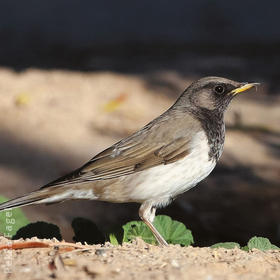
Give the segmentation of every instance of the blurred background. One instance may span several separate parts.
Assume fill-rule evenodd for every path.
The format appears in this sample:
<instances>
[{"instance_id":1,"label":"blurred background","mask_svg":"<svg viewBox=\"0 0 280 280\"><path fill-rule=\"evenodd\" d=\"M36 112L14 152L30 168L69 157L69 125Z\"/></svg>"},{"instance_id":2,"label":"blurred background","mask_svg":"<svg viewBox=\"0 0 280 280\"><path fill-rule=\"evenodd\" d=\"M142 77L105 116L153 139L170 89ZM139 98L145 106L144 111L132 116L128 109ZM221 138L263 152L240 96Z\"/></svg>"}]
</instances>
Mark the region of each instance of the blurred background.
<instances>
[{"instance_id":1,"label":"blurred background","mask_svg":"<svg viewBox=\"0 0 280 280\"><path fill-rule=\"evenodd\" d=\"M12 198L33 190L81 165L103 149L140 128L168 108L191 82L200 77L217 75L241 81L261 82L262 86L257 91L239 96L232 103L226 117L227 133L224 153L220 162L211 175L197 187L184 194L168 207L158 212L183 222L192 230L197 245L210 245L216 242L235 241L244 244L254 235L267 237L279 247L280 241L280 126L280 71L280 38L279 1L274 0L257 2L252 0L221 1L184 0L164 1L115 1L71 0L27 1L0 1L0 173L1 183L0 195ZM41 220L57 224L61 228L64 239L71 240L73 235L71 224L73 218L79 216L91 219L104 231L133 219L138 219L138 204L113 204L90 201L74 201L50 206L29 206L23 209L31 221Z\"/></svg>"}]
</instances>

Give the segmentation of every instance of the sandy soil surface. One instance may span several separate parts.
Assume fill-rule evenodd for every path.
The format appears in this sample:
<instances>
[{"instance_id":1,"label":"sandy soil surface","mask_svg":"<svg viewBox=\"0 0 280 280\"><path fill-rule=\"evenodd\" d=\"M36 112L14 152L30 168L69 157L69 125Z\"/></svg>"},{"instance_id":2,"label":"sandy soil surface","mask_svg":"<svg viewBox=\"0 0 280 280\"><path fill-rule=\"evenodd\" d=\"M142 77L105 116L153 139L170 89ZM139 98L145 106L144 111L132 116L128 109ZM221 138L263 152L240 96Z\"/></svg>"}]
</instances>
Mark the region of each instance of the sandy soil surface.
<instances>
[{"instance_id":1,"label":"sandy soil surface","mask_svg":"<svg viewBox=\"0 0 280 280\"><path fill-rule=\"evenodd\" d=\"M250 280L265 279L280 279L280 254L279 250L263 252L258 250L254 250L247 252L237 249L215 249L205 248L183 247L173 245L163 248L155 246L149 245L138 239L131 244L126 243L122 246L112 246L109 242L102 246L98 245L90 246L86 249L75 249L69 252L69 247L61 246L60 243L53 243L51 248L42 248L14 250L0 250L0 265L5 273L0 273L0 279L11 279L15 280L20 279L59 279L201 279L205 280L224 279L246 279ZM9 242L2 238L1 244ZM50 243L50 240L45 240L45 243ZM40 241L34 237L33 241Z\"/></svg>"}]
</instances>

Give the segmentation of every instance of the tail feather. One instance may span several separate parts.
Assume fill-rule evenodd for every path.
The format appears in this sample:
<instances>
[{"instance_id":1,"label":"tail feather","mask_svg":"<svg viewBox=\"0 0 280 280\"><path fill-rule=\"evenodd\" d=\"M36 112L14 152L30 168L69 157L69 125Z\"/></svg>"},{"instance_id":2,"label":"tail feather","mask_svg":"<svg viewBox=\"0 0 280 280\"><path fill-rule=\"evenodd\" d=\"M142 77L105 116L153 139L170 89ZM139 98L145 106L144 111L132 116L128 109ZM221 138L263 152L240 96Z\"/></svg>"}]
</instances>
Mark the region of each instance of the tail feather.
<instances>
[{"instance_id":1,"label":"tail feather","mask_svg":"<svg viewBox=\"0 0 280 280\"><path fill-rule=\"evenodd\" d=\"M92 188L90 186L81 188L75 187L69 188L69 186L63 186L65 187L57 186L53 186L55 187L50 187L37 190L28 194L5 202L0 204L0 211L17 207L24 206L32 204L39 204L43 203L50 204L72 199L97 199L97 197L94 193Z\"/></svg>"},{"instance_id":2,"label":"tail feather","mask_svg":"<svg viewBox=\"0 0 280 280\"><path fill-rule=\"evenodd\" d=\"M10 209L17 207L23 206L35 203L36 202L41 199L38 197L32 197L30 193L29 195L24 196L15 198L0 204L0 211Z\"/></svg>"},{"instance_id":3,"label":"tail feather","mask_svg":"<svg viewBox=\"0 0 280 280\"><path fill-rule=\"evenodd\" d=\"M24 206L32 204L48 203L49 201L52 202L58 202L60 201L65 199L65 196L64 199L63 199L63 195L59 195L64 191L63 188L56 188L52 190L48 189L44 189L32 192L26 195L12 199L0 204L0 211L11 209L17 207Z\"/></svg>"}]
</instances>

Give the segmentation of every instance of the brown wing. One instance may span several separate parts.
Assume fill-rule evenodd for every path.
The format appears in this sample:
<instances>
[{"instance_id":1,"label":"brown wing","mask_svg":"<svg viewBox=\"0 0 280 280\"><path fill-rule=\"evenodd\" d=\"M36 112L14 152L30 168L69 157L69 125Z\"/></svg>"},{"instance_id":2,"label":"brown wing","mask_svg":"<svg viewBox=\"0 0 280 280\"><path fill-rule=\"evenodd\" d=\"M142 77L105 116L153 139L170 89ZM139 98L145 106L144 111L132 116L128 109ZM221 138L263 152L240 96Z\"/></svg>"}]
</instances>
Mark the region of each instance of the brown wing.
<instances>
[{"instance_id":1,"label":"brown wing","mask_svg":"<svg viewBox=\"0 0 280 280\"><path fill-rule=\"evenodd\" d=\"M190 152L190 142L192 134L185 131L183 129L189 128L189 119L181 119L171 124L176 124L170 127L168 135L164 126L160 125L163 122L168 122L171 120L163 118L154 123L150 123L140 131L110 147L97 155L82 167L63 177L43 187L80 183L87 181L103 180L115 178L144 170L148 168L163 164L168 164L184 157Z\"/></svg>"},{"instance_id":2,"label":"brown wing","mask_svg":"<svg viewBox=\"0 0 280 280\"><path fill-rule=\"evenodd\" d=\"M79 171L84 174L83 178L89 180L96 180L109 179L125 175L144 170L148 168L162 164L167 164L173 162L182 157L188 154L188 141L182 137L177 139L176 139L171 143L166 145L163 143L152 144L138 143L131 147L127 148L125 146L117 147L112 147L98 155L94 158Z\"/></svg>"}]
</instances>

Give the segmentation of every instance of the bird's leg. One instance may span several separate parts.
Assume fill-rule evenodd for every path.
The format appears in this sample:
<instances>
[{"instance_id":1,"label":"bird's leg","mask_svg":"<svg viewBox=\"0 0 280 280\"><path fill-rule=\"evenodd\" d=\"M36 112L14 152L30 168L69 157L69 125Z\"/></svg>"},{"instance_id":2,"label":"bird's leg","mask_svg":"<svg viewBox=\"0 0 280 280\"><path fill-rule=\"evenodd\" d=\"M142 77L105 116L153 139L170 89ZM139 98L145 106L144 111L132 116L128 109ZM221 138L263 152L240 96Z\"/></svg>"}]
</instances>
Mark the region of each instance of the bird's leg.
<instances>
[{"instance_id":1,"label":"bird's leg","mask_svg":"<svg viewBox=\"0 0 280 280\"><path fill-rule=\"evenodd\" d=\"M156 208L152 206L152 203L150 202L144 202L141 206L139 210L139 215L140 217L143 221L149 228L152 232L159 244L163 246L167 246L168 244L165 240L157 230L154 226L153 223L155 216Z\"/></svg>"}]
</instances>

